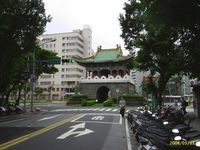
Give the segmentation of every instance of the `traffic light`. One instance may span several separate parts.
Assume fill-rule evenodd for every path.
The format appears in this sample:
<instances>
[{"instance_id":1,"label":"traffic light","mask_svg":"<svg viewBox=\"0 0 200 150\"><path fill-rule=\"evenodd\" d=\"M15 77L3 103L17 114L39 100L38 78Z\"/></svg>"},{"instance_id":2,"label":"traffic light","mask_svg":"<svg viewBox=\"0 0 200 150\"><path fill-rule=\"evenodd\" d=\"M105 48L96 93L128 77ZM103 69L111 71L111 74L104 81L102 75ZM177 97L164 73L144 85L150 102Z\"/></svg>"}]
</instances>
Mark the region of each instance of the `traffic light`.
<instances>
[{"instance_id":1,"label":"traffic light","mask_svg":"<svg viewBox=\"0 0 200 150\"><path fill-rule=\"evenodd\" d=\"M62 59L62 63L73 63L72 59L73 58L69 57L65 59Z\"/></svg>"},{"instance_id":2,"label":"traffic light","mask_svg":"<svg viewBox=\"0 0 200 150\"><path fill-rule=\"evenodd\" d=\"M48 59L48 63L53 65L56 64L60 64L61 60L61 58L59 57L49 57Z\"/></svg>"}]
</instances>

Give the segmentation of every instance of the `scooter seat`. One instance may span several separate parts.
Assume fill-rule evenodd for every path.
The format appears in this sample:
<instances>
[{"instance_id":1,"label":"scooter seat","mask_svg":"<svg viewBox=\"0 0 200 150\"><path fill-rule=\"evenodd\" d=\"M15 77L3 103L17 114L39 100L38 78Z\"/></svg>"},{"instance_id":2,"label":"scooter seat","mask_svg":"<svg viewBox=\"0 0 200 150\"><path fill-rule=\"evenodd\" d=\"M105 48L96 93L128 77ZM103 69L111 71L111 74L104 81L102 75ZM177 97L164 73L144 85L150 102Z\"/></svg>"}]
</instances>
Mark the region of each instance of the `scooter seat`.
<instances>
[{"instance_id":1,"label":"scooter seat","mask_svg":"<svg viewBox=\"0 0 200 150\"><path fill-rule=\"evenodd\" d=\"M197 129L195 133L195 131L191 132L186 132L185 136L184 134L183 136L185 139L190 140L190 139L199 137L200 139L200 133Z\"/></svg>"}]
</instances>

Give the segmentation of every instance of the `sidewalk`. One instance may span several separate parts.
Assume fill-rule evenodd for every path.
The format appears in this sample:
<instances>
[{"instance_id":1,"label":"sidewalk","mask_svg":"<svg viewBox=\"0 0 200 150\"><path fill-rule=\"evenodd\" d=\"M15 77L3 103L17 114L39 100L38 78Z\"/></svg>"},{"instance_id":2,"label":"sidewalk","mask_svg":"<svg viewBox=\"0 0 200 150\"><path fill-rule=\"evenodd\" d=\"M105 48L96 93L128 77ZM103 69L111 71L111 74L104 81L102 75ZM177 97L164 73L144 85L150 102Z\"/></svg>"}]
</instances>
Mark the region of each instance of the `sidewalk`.
<instances>
[{"instance_id":1,"label":"sidewalk","mask_svg":"<svg viewBox=\"0 0 200 150\"><path fill-rule=\"evenodd\" d=\"M188 112L186 116L187 117L188 116L194 118L194 119L191 123L191 127L193 127L198 130L200 131L200 117L197 118L195 115L193 106L188 106L186 109L187 113Z\"/></svg>"},{"instance_id":2,"label":"sidewalk","mask_svg":"<svg viewBox=\"0 0 200 150\"><path fill-rule=\"evenodd\" d=\"M27 117L33 116L34 115L38 115L42 113L42 111L36 111L32 112L28 111L26 112L15 114L10 115L0 116L0 122L3 122L11 120L16 119Z\"/></svg>"}]
</instances>

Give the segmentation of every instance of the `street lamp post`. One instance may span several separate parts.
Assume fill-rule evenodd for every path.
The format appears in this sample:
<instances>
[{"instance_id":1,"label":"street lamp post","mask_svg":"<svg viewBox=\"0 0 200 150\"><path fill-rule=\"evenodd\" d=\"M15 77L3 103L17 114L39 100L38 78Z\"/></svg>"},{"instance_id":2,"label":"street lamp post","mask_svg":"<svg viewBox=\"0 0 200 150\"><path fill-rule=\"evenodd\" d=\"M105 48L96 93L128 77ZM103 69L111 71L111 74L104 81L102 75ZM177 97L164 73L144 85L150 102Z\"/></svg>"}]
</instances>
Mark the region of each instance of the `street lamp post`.
<instances>
[{"instance_id":1,"label":"street lamp post","mask_svg":"<svg viewBox=\"0 0 200 150\"><path fill-rule=\"evenodd\" d=\"M31 100L31 112L33 112L33 104L35 89L35 85L36 77L35 72L36 58L35 60L36 49L34 49L33 54L32 66L32 70L31 81L32 85ZM46 42L39 45L40 46L41 46L48 43L56 41L56 39L52 39L52 40Z\"/></svg>"}]
</instances>

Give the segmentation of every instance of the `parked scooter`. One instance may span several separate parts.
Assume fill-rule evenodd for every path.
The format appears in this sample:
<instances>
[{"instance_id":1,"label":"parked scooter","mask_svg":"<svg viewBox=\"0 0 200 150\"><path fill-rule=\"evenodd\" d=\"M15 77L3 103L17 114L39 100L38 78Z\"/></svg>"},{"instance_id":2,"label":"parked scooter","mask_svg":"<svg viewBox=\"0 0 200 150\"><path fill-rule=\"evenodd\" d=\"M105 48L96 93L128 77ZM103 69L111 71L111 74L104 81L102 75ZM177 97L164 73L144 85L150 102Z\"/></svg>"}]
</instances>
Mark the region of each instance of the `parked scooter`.
<instances>
[{"instance_id":1,"label":"parked scooter","mask_svg":"<svg viewBox=\"0 0 200 150\"><path fill-rule=\"evenodd\" d=\"M168 107L166 108L162 108L162 113L160 108L156 114L152 114L152 112L146 109L143 109L133 110L129 112L127 117L128 121L132 124L132 128L135 134L135 136L139 144L138 150L139 149L157 149L162 150L175 149L173 150L180 149L189 149L187 148L194 149L194 150L199 149L200 143L200 132L191 128L190 126L191 120L189 119L188 123L184 123L184 119L183 121L184 115L178 110L170 108L172 107ZM190 147L184 145L184 143L189 143L190 141L194 141L193 145L190 145ZM178 145L176 145L176 144L177 143L182 143ZM175 142L175 144L174 144L170 142ZM178 118L176 117L179 116Z\"/></svg>"}]
</instances>

